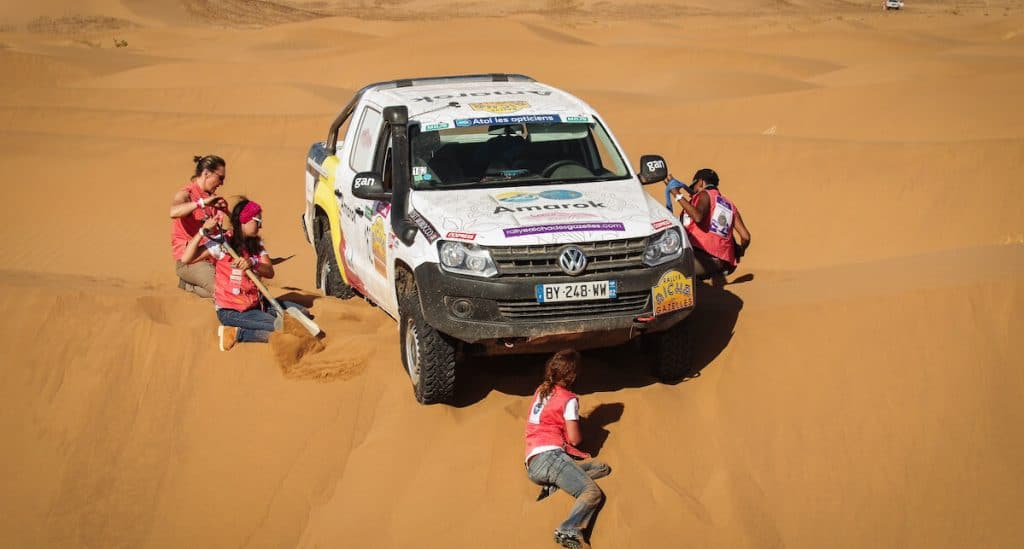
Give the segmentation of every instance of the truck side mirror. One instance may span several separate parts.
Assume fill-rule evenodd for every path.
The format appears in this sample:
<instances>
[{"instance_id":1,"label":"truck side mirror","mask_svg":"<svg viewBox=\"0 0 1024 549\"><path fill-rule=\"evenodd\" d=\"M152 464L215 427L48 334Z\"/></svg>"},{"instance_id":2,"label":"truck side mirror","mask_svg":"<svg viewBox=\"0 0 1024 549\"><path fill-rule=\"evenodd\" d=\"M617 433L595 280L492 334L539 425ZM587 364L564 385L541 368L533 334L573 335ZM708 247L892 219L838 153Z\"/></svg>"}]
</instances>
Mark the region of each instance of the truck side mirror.
<instances>
[{"instance_id":1,"label":"truck side mirror","mask_svg":"<svg viewBox=\"0 0 1024 549\"><path fill-rule=\"evenodd\" d=\"M658 182L666 179L668 175L666 162L660 155L642 155L640 162L640 168L638 172L639 179L642 184L648 184Z\"/></svg>"},{"instance_id":2,"label":"truck side mirror","mask_svg":"<svg viewBox=\"0 0 1024 549\"><path fill-rule=\"evenodd\" d=\"M357 198L369 200L375 200L390 201L392 198L392 193L384 191L384 188L381 174L374 172L360 172L355 175L352 185L352 194Z\"/></svg>"}]
</instances>

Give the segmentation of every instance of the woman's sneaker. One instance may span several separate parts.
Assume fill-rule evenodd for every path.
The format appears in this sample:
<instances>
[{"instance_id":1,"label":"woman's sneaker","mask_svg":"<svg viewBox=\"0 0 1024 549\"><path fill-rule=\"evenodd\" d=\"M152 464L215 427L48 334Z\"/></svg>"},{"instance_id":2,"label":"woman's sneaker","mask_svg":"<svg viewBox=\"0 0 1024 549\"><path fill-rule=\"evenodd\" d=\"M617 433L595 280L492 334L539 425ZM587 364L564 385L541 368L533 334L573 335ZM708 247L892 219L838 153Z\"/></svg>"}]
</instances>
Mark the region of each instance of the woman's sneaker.
<instances>
[{"instance_id":1,"label":"woman's sneaker","mask_svg":"<svg viewBox=\"0 0 1024 549\"><path fill-rule=\"evenodd\" d=\"M554 541L563 547L570 549L590 549L590 545L583 540L582 535L560 531L556 530L554 534Z\"/></svg>"},{"instance_id":2,"label":"woman's sneaker","mask_svg":"<svg viewBox=\"0 0 1024 549\"><path fill-rule=\"evenodd\" d=\"M234 327L224 326L222 325L218 327L219 347L220 351L228 351L234 346L237 340L237 333L238 329Z\"/></svg>"}]
</instances>

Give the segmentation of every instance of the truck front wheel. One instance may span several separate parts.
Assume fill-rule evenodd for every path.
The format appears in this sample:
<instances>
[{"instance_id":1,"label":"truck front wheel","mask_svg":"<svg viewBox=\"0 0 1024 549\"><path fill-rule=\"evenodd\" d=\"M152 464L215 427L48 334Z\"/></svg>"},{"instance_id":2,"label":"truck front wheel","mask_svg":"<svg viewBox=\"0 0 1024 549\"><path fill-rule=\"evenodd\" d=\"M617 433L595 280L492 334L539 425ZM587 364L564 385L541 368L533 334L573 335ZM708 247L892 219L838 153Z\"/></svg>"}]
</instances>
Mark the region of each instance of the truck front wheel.
<instances>
[{"instance_id":1,"label":"truck front wheel","mask_svg":"<svg viewBox=\"0 0 1024 549\"><path fill-rule=\"evenodd\" d=\"M353 288L345 283L343 279L335 257L330 229L325 227L316 243L318 284L325 296L331 296L343 299L349 299L355 295Z\"/></svg>"},{"instance_id":2,"label":"truck front wheel","mask_svg":"<svg viewBox=\"0 0 1024 549\"><path fill-rule=\"evenodd\" d=\"M690 318L686 318L665 331L651 335L656 355L652 373L659 381L669 383L679 381L692 373L692 334Z\"/></svg>"},{"instance_id":3,"label":"truck front wheel","mask_svg":"<svg viewBox=\"0 0 1024 549\"><path fill-rule=\"evenodd\" d=\"M424 320L416 287L409 289L400 296L400 342L403 363L409 375L417 401L423 404L446 403L453 401L455 388L456 352L454 341L446 335L433 328Z\"/></svg>"}]
</instances>

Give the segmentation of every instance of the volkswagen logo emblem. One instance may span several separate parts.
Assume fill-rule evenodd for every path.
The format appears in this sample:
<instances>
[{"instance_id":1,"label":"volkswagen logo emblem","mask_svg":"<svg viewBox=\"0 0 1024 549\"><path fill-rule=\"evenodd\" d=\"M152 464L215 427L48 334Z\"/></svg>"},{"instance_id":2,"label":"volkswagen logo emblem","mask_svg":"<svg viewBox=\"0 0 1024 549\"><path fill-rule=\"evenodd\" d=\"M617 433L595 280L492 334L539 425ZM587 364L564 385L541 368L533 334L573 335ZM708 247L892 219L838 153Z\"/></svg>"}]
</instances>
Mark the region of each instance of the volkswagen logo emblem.
<instances>
[{"instance_id":1,"label":"volkswagen logo emblem","mask_svg":"<svg viewBox=\"0 0 1024 549\"><path fill-rule=\"evenodd\" d=\"M567 246L561 252L558 259L559 267L567 274L573 276L578 275L583 272L587 265L587 258L583 251L578 246Z\"/></svg>"}]
</instances>

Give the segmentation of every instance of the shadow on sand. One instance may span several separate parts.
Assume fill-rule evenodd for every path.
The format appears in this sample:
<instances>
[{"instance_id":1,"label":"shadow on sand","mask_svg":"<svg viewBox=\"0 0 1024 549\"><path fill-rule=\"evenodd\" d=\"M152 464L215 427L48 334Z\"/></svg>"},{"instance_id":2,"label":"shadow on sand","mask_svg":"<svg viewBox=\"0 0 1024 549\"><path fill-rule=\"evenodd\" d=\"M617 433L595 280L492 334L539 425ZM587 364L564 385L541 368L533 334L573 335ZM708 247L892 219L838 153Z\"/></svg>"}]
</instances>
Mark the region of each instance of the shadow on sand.
<instances>
[{"instance_id":1,"label":"shadow on sand","mask_svg":"<svg viewBox=\"0 0 1024 549\"><path fill-rule=\"evenodd\" d=\"M309 293L297 288L289 287L283 287L282 290L288 290L288 292L280 295L275 298L280 302L283 301L289 301L301 305L307 309L311 308L316 300L324 298L322 295Z\"/></svg>"},{"instance_id":2,"label":"shadow on sand","mask_svg":"<svg viewBox=\"0 0 1024 549\"><path fill-rule=\"evenodd\" d=\"M596 458L608 437L609 433L607 426L617 422L622 416L624 409L624 404L620 402L614 403L602 403L588 413L584 413L580 426L584 441L580 449L589 453Z\"/></svg>"},{"instance_id":3,"label":"shadow on sand","mask_svg":"<svg viewBox=\"0 0 1024 549\"><path fill-rule=\"evenodd\" d=\"M460 362L458 375L459 383L454 404L457 408L469 406L483 400L493 389L510 395L531 396L542 381L544 365L550 354L485 357L466 357ZM653 351L642 337L617 347L585 351L583 368L573 390L580 394L615 391L624 388L644 387L658 382L651 373L656 358ZM693 331L692 372L679 382L697 377L725 349L732 337L735 324L742 306L742 300L724 288L717 288L702 283L697 290L697 307L688 320Z\"/></svg>"}]
</instances>

